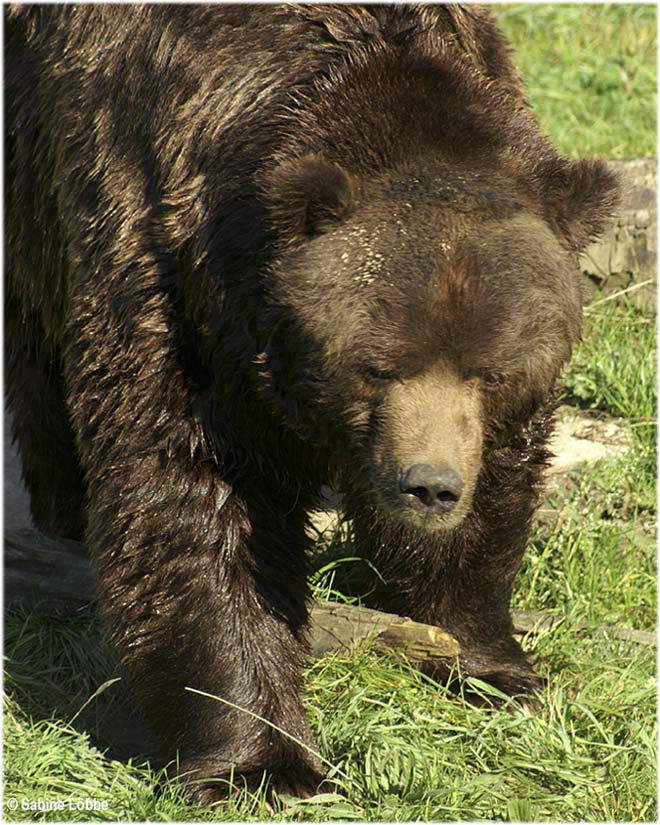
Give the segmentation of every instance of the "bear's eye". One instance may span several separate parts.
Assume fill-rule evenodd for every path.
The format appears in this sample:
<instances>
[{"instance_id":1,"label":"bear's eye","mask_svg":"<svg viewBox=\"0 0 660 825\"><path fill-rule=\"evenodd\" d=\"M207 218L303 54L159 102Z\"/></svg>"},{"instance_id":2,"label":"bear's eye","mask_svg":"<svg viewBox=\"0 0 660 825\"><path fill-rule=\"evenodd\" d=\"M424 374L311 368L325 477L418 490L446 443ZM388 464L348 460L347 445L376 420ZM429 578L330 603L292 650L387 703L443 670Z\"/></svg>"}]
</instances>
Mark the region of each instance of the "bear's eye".
<instances>
[{"instance_id":1,"label":"bear's eye","mask_svg":"<svg viewBox=\"0 0 660 825\"><path fill-rule=\"evenodd\" d=\"M495 372L487 372L482 375L482 380L484 385L487 390L495 390L501 388L505 383L505 377L503 374Z\"/></svg>"},{"instance_id":2,"label":"bear's eye","mask_svg":"<svg viewBox=\"0 0 660 825\"><path fill-rule=\"evenodd\" d=\"M378 381L392 381L397 379L396 373L391 370L381 369L371 366L367 366L363 368L364 374L370 379Z\"/></svg>"}]
</instances>

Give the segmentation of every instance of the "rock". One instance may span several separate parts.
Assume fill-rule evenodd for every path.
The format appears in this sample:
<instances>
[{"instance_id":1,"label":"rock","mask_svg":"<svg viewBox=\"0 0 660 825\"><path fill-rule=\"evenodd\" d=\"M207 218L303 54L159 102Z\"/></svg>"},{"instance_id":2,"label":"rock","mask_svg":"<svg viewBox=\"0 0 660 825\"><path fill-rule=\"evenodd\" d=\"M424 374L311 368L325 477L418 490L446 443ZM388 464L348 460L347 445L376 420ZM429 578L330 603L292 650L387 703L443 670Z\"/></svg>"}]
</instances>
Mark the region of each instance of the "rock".
<instances>
[{"instance_id":1,"label":"rock","mask_svg":"<svg viewBox=\"0 0 660 825\"><path fill-rule=\"evenodd\" d=\"M554 476L572 471L587 463L592 463L609 455L624 452L631 445L623 421L591 414L568 407L563 407L559 410L557 427L550 444L554 456L548 471L548 476Z\"/></svg>"},{"instance_id":2,"label":"rock","mask_svg":"<svg viewBox=\"0 0 660 825\"><path fill-rule=\"evenodd\" d=\"M610 160L610 165L620 174L622 186L622 199L620 208L614 224L598 243L589 246L579 260L585 276L587 291L592 294L597 290L610 294L626 289L630 301L639 308L649 312L656 312L657 256L657 163L655 159Z\"/></svg>"}]
</instances>

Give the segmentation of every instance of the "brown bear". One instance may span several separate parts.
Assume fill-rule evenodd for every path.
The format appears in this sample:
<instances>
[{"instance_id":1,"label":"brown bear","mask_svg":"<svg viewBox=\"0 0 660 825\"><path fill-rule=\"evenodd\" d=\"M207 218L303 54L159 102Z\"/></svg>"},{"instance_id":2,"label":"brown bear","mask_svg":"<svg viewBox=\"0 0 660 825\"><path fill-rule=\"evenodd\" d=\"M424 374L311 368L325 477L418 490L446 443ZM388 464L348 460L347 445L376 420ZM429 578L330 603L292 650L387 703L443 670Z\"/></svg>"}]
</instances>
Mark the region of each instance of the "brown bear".
<instances>
[{"instance_id":1,"label":"brown bear","mask_svg":"<svg viewBox=\"0 0 660 825\"><path fill-rule=\"evenodd\" d=\"M576 254L602 229L615 200L615 179L601 161L569 161L559 156L538 128L503 38L486 9L446 5L122 6L20 6L6 12L6 387L35 519L46 532L86 538L97 572L99 608L136 696L161 737L163 751L205 802L221 797L231 773L253 787L267 770L273 789L310 795L323 777L320 761L267 722L314 746L299 696L307 626L307 518L327 481L342 488L359 549L381 572L375 604L449 629L462 644L461 668L513 695L533 689L538 682L512 634L509 604L546 461L555 381L581 331L581 303ZM185 690L189 687L222 697L232 706Z\"/></svg>"}]
</instances>

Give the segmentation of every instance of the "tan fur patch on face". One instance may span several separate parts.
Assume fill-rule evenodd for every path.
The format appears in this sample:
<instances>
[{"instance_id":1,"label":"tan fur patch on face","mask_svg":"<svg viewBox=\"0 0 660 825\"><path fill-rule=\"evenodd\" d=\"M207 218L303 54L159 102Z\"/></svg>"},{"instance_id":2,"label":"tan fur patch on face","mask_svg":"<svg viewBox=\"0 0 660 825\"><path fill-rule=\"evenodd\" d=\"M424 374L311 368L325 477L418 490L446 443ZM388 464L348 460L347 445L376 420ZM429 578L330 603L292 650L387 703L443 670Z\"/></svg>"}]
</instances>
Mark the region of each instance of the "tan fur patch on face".
<instances>
[{"instance_id":1,"label":"tan fur patch on face","mask_svg":"<svg viewBox=\"0 0 660 825\"><path fill-rule=\"evenodd\" d=\"M373 471L377 494L385 508L403 521L432 530L454 529L471 509L473 495L481 465L483 434L481 393L478 382L463 380L447 367L437 364L431 369L409 380L394 382L388 391L381 410L381 429L374 453ZM412 509L401 495L400 482L408 470L415 465L448 468L459 476L463 485L460 497L451 512L440 514Z\"/></svg>"}]
</instances>

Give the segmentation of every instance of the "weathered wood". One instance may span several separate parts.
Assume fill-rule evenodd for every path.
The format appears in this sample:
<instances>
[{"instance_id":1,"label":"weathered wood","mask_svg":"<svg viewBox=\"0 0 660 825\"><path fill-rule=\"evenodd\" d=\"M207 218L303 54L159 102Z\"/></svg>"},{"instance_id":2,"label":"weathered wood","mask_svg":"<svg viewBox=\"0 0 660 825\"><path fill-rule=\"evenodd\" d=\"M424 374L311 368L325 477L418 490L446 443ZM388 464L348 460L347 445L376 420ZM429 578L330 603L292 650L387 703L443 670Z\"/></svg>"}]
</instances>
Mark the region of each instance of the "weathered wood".
<instances>
[{"instance_id":1,"label":"weathered wood","mask_svg":"<svg viewBox=\"0 0 660 825\"><path fill-rule=\"evenodd\" d=\"M72 541L49 539L35 530L10 533L5 535L5 605L10 608L19 606L34 607L61 615L74 613L94 602L94 578L82 544ZM350 650L366 643L376 648L392 648L402 650L413 662L437 658L455 657L461 651L457 641L441 628L415 622L407 618L362 607L318 600L312 607L310 636L313 656L318 657L333 651ZM562 622L564 618L531 611L513 611L514 630L518 634L546 632ZM603 632L612 638L650 645L657 643L655 633L614 626L600 626L587 622L579 622L576 629Z\"/></svg>"},{"instance_id":2,"label":"weathered wood","mask_svg":"<svg viewBox=\"0 0 660 825\"><path fill-rule=\"evenodd\" d=\"M608 625L600 625L583 620L571 626L575 630L584 630L592 633L598 632L617 640L630 641L640 644L655 646L657 640L656 633L618 626ZM528 633L537 633L550 631L564 622L564 616L553 616L536 611L525 611L513 610L512 617L515 631L517 635L524 635Z\"/></svg>"},{"instance_id":3,"label":"weathered wood","mask_svg":"<svg viewBox=\"0 0 660 825\"><path fill-rule=\"evenodd\" d=\"M367 642L374 647L402 649L411 660L420 661L442 657L456 657L461 650L456 640L440 628L415 622L407 618L362 607L318 600L314 603L311 613L311 633L312 655L317 658L328 652L339 650L349 650Z\"/></svg>"},{"instance_id":4,"label":"weathered wood","mask_svg":"<svg viewBox=\"0 0 660 825\"><path fill-rule=\"evenodd\" d=\"M61 539L51 539L36 531L5 531L4 542L4 583L5 605L11 607L22 605L35 605L41 603L45 609L66 613L78 610L94 600L94 578L84 545L78 542Z\"/></svg>"},{"instance_id":5,"label":"weathered wood","mask_svg":"<svg viewBox=\"0 0 660 825\"><path fill-rule=\"evenodd\" d=\"M8 608L23 606L63 615L75 613L94 602L94 577L83 546L80 542L51 539L34 530L18 532L9 531L5 536L5 604ZM455 657L459 652L458 643L440 628L414 622L409 619L365 608L317 600L312 607L310 639L313 657L319 657L330 651L349 650L366 643L380 649L387 647L401 649L413 660L420 661L440 657Z\"/></svg>"}]
</instances>

